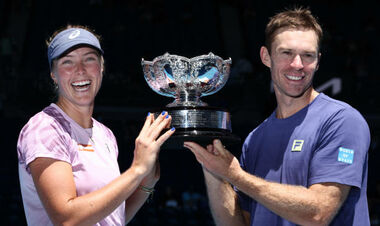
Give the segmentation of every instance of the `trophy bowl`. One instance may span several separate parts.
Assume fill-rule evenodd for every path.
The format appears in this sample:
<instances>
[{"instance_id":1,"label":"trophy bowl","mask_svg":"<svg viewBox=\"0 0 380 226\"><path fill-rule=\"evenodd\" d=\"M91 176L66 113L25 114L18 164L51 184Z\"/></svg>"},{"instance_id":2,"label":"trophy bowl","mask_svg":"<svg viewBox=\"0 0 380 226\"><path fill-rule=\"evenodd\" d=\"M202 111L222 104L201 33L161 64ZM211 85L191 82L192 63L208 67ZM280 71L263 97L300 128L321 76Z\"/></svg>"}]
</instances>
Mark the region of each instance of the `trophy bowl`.
<instances>
[{"instance_id":1,"label":"trophy bowl","mask_svg":"<svg viewBox=\"0 0 380 226\"><path fill-rule=\"evenodd\" d=\"M231 59L223 60L222 58L211 53L195 57L190 59L185 57L167 53L157 57L152 61L146 61L142 58L142 66L145 79L151 89L161 95L174 98L173 102L166 105L167 106L154 114L158 115L162 111L166 111L171 115L172 119L171 125L176 128L176 131L169 140L171 143L175 142L182 146L184 141L194 141L203 145L211 143L213 139L219 139L226 145L231 145L240 142L240 138L232 134L231 123L231 116L228 110L216 107L211 107L200 99L201 97L211 95L219 91L226 83L228 79L230 71Z\"/></svg>"}]
</instances>

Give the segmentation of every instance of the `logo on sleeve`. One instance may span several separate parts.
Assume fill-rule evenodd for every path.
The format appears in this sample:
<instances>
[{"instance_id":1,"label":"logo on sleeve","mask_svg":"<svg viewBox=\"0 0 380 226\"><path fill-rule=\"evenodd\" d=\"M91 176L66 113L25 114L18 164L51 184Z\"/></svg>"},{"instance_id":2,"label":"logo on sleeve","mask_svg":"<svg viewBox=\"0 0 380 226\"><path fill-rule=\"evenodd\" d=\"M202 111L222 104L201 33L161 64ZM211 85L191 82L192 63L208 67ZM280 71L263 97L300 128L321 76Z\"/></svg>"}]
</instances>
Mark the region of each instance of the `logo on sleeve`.
<instances>
[{"instance_id":1,"label":"logo on sleeve","mask_svg":"<svg viewBox=\"0 0 380 226\"><path fill-rule=\"evenodd\" d=\"M338 161L340 162L349 163L347 164L352 164L354 159L354 150L341 147L339 148Z\"/></svg>"},{"instance_id":2,"label":"logo on sleeve","mask_svg":"<svg viewBox=\"0 0 380 226\"><path fill-rule=\"evenodd\" d=\"M294 140L293 143L291 151L294 152L300 152L302 149L302 145L303 147L304 140Z\"/></svg>"}]
</instances>

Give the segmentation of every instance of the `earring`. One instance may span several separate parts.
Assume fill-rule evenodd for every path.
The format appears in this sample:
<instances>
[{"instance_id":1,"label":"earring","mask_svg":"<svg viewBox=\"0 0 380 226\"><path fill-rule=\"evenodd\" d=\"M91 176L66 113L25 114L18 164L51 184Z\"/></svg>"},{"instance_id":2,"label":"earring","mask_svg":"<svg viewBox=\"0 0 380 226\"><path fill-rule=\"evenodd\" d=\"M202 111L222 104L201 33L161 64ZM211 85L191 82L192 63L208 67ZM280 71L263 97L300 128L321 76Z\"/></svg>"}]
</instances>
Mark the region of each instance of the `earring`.
<instances>
[{"instance_id":1,"label":"earring","mask_svg":"<svg viewBox=\"0 0 380 226\"><path fill-rule=\"evenodd\" d=\"M57 82L54 81L54 90L58 90L59 87Z\"/></svg>"}]
</instances>

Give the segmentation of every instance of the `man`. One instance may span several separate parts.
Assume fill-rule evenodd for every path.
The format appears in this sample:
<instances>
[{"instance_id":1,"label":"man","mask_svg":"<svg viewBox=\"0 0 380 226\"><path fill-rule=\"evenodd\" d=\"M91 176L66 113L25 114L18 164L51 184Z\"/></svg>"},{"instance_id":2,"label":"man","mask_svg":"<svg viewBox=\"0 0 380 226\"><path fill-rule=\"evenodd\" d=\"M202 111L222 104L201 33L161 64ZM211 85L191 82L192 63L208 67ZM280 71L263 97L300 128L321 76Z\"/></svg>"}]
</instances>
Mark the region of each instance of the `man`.
<instances>
[{"instance_id":1,"label":"man","mask_svg":"<svg viewBox=\"0 0 380 226\"><path fill-rule=\"evenodd\" d=\"M249 134L244 143L240 163L231 153L227 151L219 140L215 140L205 149L194 142L185 142L184 146L191 150L203 167L212 214L217 225L359 225L369 225L369 220L366 193L368 157L367 153L370 142L370 137L368 125L359 112L347 104L333 99L315 90L312 84L314 74L318 69L321 55L320 44L323 35L321 27L308 9L296 8L296 9L284 11L272 17L266 28L266 42L260 51L261 60L270 70L277 102L277 108L267 119Z\"/></svg>"}]
</instances>

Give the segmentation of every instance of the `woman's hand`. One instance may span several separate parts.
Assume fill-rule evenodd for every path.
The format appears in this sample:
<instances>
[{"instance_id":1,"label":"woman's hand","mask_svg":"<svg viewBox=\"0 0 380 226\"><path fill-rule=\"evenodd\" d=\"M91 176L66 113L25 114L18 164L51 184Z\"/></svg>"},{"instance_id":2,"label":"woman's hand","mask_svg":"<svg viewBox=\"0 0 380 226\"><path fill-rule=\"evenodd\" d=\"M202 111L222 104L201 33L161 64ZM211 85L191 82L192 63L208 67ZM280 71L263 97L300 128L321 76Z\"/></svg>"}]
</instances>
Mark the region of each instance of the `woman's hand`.
<instances>
[{"instance_id":1,"label":"woman's hand","mask_svg":"<svg viewBox=\"0 0 380 226\"><path fill-rule=\"evenodd\" d=\"M148 183L155 183L159 178L159 165L157 161L161 145L173 134L175 130L174 128L170 129L160 136L162 129L169 128L171 120L171 116L169 116L167 112L163 111L155 120L153 114L148 114L147 118L141 131L135 142L134 158L131 166L140 171L145 176L144 181Z\"/></svg>"},{"instance_id":2,"label":"woman's hand","mask_svg":"<svg viewBox=\"0 0 380 226\"><path fill-rule=\"evenodd\" d=\"M155 165L152 168L152 169L142 181L141 184L142 186L150 188L153 188L160 178L160 164L157 158Z\"/></svg>"}]
</instances>

